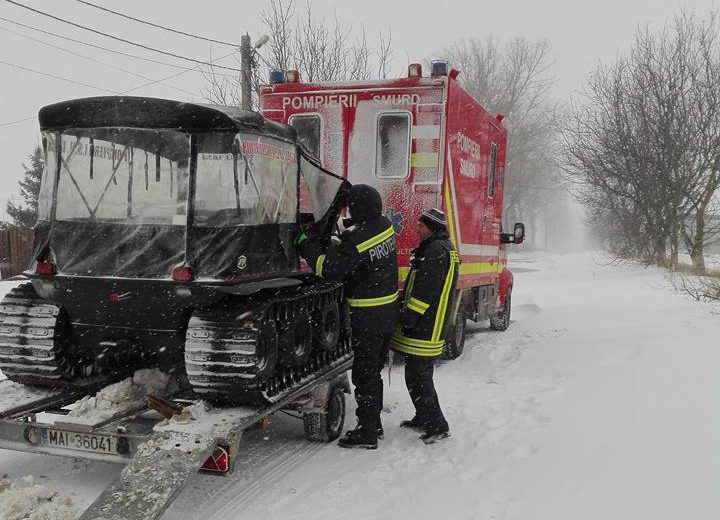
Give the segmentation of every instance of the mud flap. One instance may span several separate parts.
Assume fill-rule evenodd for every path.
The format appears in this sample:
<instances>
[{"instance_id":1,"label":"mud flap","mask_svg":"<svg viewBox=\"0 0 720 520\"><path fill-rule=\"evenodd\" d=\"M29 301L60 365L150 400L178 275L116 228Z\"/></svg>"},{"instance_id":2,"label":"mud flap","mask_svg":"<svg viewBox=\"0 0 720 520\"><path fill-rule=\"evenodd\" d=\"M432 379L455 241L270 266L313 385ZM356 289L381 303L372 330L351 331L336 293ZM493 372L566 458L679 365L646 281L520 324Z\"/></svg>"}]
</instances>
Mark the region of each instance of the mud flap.
<instances>
[{"instance_id":1,"label":"mud flap","mask_svg":"<svg viewBox=\"0 0 720 520\"><path fill-rule=\"evenodd\" d=\"M119 478L109 486L81 516L79 520L150 520L159 518L211 454L216 444L216 439L211 436L177 432L155 432L151 438L140 446L137 453L130 464L124 468Z\"/></svg>"}]
</instances>

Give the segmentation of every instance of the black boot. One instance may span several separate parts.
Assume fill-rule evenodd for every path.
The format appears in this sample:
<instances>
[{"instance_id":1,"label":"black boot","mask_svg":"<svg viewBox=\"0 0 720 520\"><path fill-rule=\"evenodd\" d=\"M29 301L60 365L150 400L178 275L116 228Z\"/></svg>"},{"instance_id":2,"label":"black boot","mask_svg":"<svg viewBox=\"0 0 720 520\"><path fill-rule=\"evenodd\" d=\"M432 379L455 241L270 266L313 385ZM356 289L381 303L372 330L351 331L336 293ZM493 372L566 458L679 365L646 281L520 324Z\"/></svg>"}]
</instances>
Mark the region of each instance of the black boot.
<instances>
[{"instance_id":1,"label":"black boot","mask_svg":"<svg viewBox=\"0 0 720 520\"><path fill-rule=\"evenodd\" d=\"M359 427L354 430L349 430L343 438L338 441L338 445L343 448L362 449L377 449L378 445L378 433L377 429L366 429L362 427Z\"/></svg>"},{"instance_id":2,"label":"black boot","mask_svg":"<svg viewBox=\"0 0 720 520\"><path fill-rule=\"evenodd\" d=\"M425 430L425 426L424 422L420 420L417 416L416 416L409 420L404 420L400 423L400 427L405 428L412 429L417 431L421 431Z\"/></svg>"},{"instance_id":3,"label":"black boot","mask_svg":"<svg viewBox=\"0 0 720 520\"><path fill-rule=\"evenodd\" d=\"M431 444L439 440L444 439L450 437L449 429L447 425L443 425L438 427L431 427L427 428L425 434L421 435L420 439L426 444Z\"/></svg>"},{"instance_id":4,"label":"black boot","mask_svg":"<svg viewBox=\"0 0 720 520\"><path fill-rule=\"evenodd\" d=\"M379 419L377 429L377 439L380 440L384 440L384 432L383 428L382 423Z\"/></svg>"}]
</instances>

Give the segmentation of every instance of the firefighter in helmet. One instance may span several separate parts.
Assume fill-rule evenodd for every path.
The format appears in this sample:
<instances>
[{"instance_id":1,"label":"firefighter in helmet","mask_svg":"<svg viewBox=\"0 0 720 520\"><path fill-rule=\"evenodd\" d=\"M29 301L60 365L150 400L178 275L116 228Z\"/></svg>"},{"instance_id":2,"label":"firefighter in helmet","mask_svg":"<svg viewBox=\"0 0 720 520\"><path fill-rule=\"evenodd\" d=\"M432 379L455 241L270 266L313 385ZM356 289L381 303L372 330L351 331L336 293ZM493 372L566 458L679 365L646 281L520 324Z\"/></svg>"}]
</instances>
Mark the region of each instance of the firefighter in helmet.
<instances>
[{"instance_id":1,"label":"firefighter in helmet","mask_svg":"<svg viewBox=\"0 0 720 520\"><path fill-rule=\"evenodd\" d=\"M392 224L382 214L382 199L377 190L369 185L358 184L351 187L346 198L350 218L344 220L345 230L341 235L339 244L325 247L303 234L299 235L294 241L301 255L313 269L316 275L330 281L342 282L350 311L354 355L352 377L357 405L357 428L348 432L338 443L341 447L375 449L383 434L380 416L383 399L383 384L381 374L391 338L397 324L398 276L395 236Z\"/></svg>"},{"instance_id":2,"label":"firefighter in helmet","mask_svg":"<svg viewBox=\"0 0 720 520\"><path fill-rule=\"evenodd\" d=\"M400 426L411 428L422 432L421 439L427 443L449 436L449 426L442 412L433 381L434 359L442 354L444 342L454 304L459 262L458 256L447 231L445 214L439 209L429 209L421 214L418 224L419 246L413 250L402 302L399 327L392 339L391 348L405 355L405 380L416 414L412 419L403 421Z\"/></svg>"}]
</instances>

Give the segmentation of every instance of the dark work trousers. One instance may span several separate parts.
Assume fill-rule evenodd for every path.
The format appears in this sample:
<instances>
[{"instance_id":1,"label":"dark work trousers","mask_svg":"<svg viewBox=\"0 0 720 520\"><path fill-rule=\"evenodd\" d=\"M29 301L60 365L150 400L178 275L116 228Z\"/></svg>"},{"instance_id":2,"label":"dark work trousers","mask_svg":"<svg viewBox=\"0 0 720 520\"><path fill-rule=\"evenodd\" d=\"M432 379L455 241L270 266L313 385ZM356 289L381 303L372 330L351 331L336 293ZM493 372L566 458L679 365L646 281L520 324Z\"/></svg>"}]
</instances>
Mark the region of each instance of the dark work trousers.
<instances>
[{"instance_id":1,"label":"dark work trousers","mask_svg":"<svg viewBox=\"0 0 720 520\"><path fill-rule=\"evenodd\" d=\"M390 339L396 323L396 312L394 306L388 305L385 312L378 312L377 308L372 311L353 309L351 316L352 334L352 340L354 355L351 378L355 389L355 396L357 404L356 414L359 427L373 429L381 427L380 415L383 404L383 389L382 372L389 347Z\"/></svg>"},{"instance_id":2,"label":"dark work trousers","mask_svg":"<svg viewBox=\"0 0 720 520\"><path fill-rule=\"evenodd\" d=\"M416 416L425 427L426 431L448 431L448 424L441 410L433 380L434 364L434 359L409 355L405 355L405 381L412 401L416 410Z\"/></svg>"}]
</instances>

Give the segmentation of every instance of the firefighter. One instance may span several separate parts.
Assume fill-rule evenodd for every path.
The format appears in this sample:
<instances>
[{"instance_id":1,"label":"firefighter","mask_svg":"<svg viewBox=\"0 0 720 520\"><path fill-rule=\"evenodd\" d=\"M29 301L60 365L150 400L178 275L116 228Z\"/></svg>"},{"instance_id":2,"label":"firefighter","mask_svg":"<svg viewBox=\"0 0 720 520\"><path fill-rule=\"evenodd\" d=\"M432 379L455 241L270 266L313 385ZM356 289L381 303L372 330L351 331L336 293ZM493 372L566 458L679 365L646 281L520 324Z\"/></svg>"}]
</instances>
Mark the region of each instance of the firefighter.
<instances>
[{"instance_id":1,"label":"firefighter","mask_svg":"<svg viewBox=\"0 0 720 520\"><path fill-rule=\"evenodd\" d=\"M381 375L390 340L397 325L397 302L399 298L395 235L392 224L382 215L382 199L377 190L370 186L359 184L351 187L346 199L350 217L344 221L346 228L340 238L339 244L325 248L302 233L294 241L301 255L313 269L316 275L326 280L342 282L350 311L354 357L351 375L357 403L357 428L348 432L338 443L341 447L375 449L383 433L380 417L383 398L383 384Z\"/></svg>"},{"instance_id":2,"label":"firefighter","mask_svg":"<svg viewBox=\"0 0 720 520\"><path fill-rule=\"evenodd\" d=\"M422 432L421 439L427 443L449 436L449 426L442 412L433 381L434 359L442 354L444 341L454 306L459 260L448 233L444 213L437 209L429 209L421 214L418 224L419 246L413 250L401 306L400 325L392 339L391 348L405 355L405 380L416 414L412 419L403 421L400 425Z\"/></svg>"}]
</instances>

